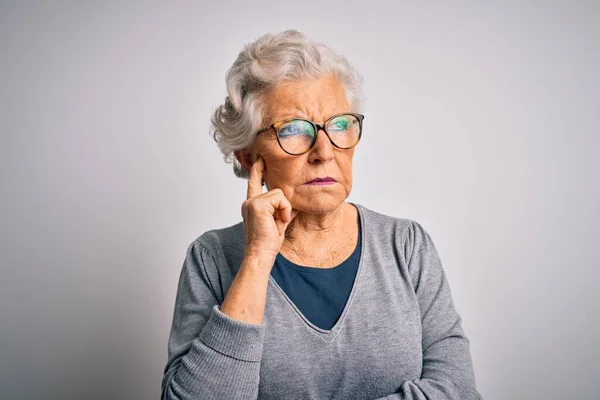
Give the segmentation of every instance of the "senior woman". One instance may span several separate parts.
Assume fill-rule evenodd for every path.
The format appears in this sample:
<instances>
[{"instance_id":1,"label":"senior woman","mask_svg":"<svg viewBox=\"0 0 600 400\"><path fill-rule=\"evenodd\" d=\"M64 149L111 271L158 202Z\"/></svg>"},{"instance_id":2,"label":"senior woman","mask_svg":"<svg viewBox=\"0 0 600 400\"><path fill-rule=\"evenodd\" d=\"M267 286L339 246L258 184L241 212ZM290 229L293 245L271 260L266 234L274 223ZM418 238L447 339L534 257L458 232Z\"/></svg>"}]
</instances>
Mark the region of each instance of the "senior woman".
<instances>
[{"instance_id":1,"label":"senior woman","mask_svg":"<svg viewBox=\"0 0 600 400\"><path fill-rule=\"evenodd\" d=\"M363 117L360 113L360 78L345 58L325 46L313 42L297 31L291 30L275 35L265 35L244 48L227 74L228 96L212 117L214 138L227 159L233 161L235 175L248 179L246 199L241 205L243 221L228 227L207 231L189 245L180 277L162 385L162 399L478 399L468 340L462 328L442 265L431 237L416 220L387 216L346 200L352 189L352 157L363 132Z\"/></svg>"}]
</instances>

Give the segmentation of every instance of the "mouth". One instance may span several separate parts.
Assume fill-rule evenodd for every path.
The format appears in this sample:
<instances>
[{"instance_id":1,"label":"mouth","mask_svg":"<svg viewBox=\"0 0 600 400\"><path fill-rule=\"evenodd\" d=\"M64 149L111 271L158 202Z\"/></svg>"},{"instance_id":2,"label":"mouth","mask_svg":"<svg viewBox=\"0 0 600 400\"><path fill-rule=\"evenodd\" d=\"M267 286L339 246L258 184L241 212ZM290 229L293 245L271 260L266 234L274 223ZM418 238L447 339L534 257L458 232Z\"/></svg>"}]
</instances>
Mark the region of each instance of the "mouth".
<instances>
[{"instance_id":1,"label":"mouth","mask_svg":"<svg viewBox=\"0 0 600 400\"><path fill-rule=\"evenodd\" d=\"M329 184L337 182L334 178L330 177L320 177L316 178L305 183L308 184L324 184L329 183Z\"/></svg>"}]
</instances>

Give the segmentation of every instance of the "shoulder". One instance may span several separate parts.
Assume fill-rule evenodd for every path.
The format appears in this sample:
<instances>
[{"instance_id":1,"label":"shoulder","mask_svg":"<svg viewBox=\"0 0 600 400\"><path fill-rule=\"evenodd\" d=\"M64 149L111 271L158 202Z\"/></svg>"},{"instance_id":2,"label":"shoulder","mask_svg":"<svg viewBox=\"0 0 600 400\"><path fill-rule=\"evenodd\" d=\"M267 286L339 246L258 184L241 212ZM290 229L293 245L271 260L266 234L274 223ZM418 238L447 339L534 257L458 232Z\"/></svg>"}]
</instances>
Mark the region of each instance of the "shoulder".
<instances>
[{"instance_id":1,"label":"shoulder","mask_svg":"<svg viewBox=\"0 0 600 400\"><path fill-rule=\"evenodd\" d=\"M373 229L368 229L369 234L374 236L383 235L388 235L392 233L397 237L404 240L408 235L421 234L426 232L421 223L411 218L391 215L376 211L373 210L363 205L354 203L358 207L363 216L363 220L365 227Z\"/></svg>"},{"instance_id":2,"label":"shoulder","mask_svg":"<svg viewBox=\"0 0 600 400\"><path fill-rule=\"evenodd\" d=\"M196 238L190 245L190 249L203 255L203 264L207 274L215 282L227 282L235 276L242 262L244 253L244 226L242 221L235 224L221 228L211 229L206 231Z\"/></svg>"},{"instance_id":3,"label":"shoulder","mask_svg":"<svg viewBox=\"0 0 600 400\"><path fill-rule=\"evenodd\" d=\"M393 242L393 248L404 250L404 253L409 260L414 249L425 243L433 245L431 237L421 222L411 218L391 215L375 211L360 204L355 204L362 215L365 231L365 237L369 240L375 241L379 243Z\"/></svg>"},{"instance_id":4,"label":"shoulder","mask_svg":"<svg viewBox=\"0 0 600 400\"><path fill-rule=\"evenodd\" d=\"M441 260L433 240L429 233L420 222L410 218L392 216L370 210L362 206L366 223L365 239L371 243L371 254L384 260L396 260L401 268L409 276L414 289L418 289L422 278L433 279L443 275L443 270Z\"/></svg>"},{"instance_id":5,"label":"shoulder","mask_svg":"<svg viewBox=\"0 0 600 400\"><path fill-rule=\"evenodd\" d=\"M211 229L206 231L196 238L191 245L199 246L205 249L209 252L216 255L216 253L232 251L244 245L244 237L243 222L240 222L233 225L220 228Z\"/></svg>"},{"instance_id":6,"label":"shoulder","mask_svg":"<svg viewBox=\"0 0 600 400\"><path fill-rule=\"evenodd\" d=\"M217 300L221 303L241 263L244 242L243 233L243 224L240 223L222 228L207 230L189 244L183 264L180 279L180 285L194 285L201 284L208 285Z\"/></svg>"}]
</instances>

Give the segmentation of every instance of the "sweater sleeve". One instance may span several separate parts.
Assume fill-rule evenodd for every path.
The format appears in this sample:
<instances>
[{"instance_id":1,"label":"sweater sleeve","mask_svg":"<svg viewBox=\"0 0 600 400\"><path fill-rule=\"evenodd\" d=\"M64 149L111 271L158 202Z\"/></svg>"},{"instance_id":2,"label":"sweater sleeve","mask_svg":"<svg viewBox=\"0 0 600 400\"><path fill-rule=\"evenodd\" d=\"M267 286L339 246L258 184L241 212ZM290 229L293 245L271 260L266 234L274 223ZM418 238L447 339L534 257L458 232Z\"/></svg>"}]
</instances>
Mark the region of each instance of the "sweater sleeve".
<instances>
[{"instance_id":1,"label":"sweater sleeve","mask_svg":"<svg viewBox=\"0 0 600 400\"><path fill-rule=\"evenodd\" d=\"M260 363L263 349L264 325L244 323L228 316L221 311L206 270L217 268L213 256L196 240L188 248L179 279L172 324L168 344L168 355L162 383L161 400L208 399L256 399L258 394Z\"/></svg>"},{"instance_id":2,"label":"sweater sleeve","mask_svg":"<svg viewBox=\"0 0 600 400\"><path fill-rule=\"evenodd\" d=\"M470 351L470 343L461 326L461 318L454 306L450 288L441 261L431 237L418 222L412 221L405 235L404 247L409 270L419 305L422 323L422 342L423 364L421 378L404 382L396 393L380 398L387 400L478 400L483 398L476 389L474 373Z\"/></svg>"}]
</instances>

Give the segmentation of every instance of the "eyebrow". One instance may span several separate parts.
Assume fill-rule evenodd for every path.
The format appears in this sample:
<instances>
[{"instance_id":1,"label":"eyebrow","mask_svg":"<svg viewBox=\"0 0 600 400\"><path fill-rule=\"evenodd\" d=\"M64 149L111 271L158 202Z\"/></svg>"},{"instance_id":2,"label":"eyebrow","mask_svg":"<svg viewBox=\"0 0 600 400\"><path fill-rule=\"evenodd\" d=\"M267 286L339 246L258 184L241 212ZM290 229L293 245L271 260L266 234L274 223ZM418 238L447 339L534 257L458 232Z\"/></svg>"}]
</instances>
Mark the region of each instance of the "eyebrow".
<instances>
[{"instance_id":1,"label":"eyebrow","mask_svg":"<svg viewBox=\"0 0 600 400\"><path fill-rule=\"evenodd\" d=\"M294 119L300 119L312 121L311 119L305 116L300 116L289 114L283 114L283 116L276 119L275 120L274 118L272 123ZM352 111L338 111L331 114L326 118L321 122L324 122L328 120L332 117L339 114L352 113Z\"/></svg>"}]
</instances>

